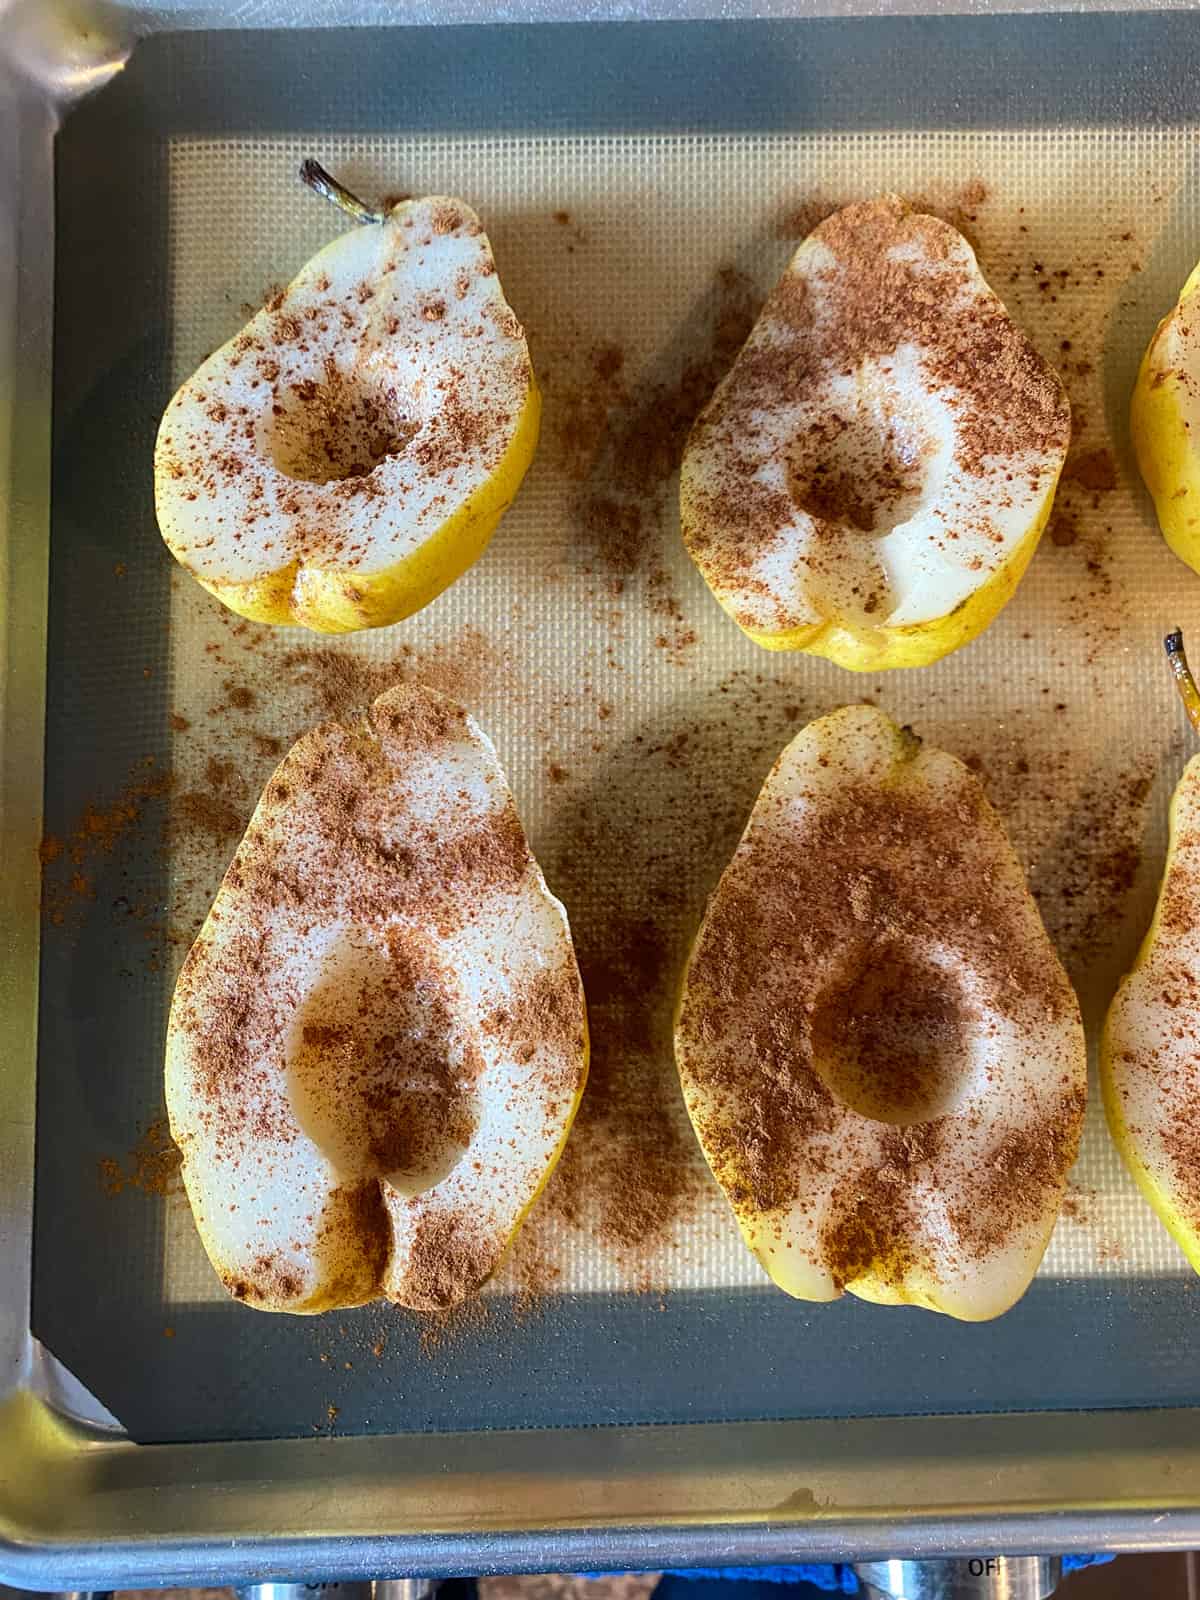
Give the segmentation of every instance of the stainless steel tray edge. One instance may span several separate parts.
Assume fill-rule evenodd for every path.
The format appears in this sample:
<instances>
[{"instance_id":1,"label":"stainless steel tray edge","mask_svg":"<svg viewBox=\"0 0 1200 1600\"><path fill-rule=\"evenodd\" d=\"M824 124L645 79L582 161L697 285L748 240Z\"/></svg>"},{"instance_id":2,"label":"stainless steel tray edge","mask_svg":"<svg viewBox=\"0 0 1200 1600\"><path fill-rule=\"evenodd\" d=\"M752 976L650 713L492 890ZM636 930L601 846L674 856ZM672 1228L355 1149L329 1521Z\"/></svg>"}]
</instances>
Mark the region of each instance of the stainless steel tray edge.
<instances>
[{"instance_id":1,"label":"stainless steel tray edge","mask_svg":"<svg viewBox=\"0 0 1200 1600\"><path fill-rule=\"evenodd\" d=\"M32 1588L105 1588L263 1579L663 1567L932 1554L1186 1548L1200 1543L1200 1430L1189 1410L738 1424L141 1447L63 1416L38 1393L28 1326L44 678L48 505L55 103L46 82L76 92L112 71L113 53L81 51L79 34L63 37L61 58L39 55L41 83L0 60L0 139L9 157L0 172L0 805L0 1083L0 1571L2 1581Z\"/></svg>"},{"instance_id":2,"label":"stainless steel tray edge","mask_svg":"<svg viewBox=\"0 0 1200 1600\"><path fill-rule=\"evenodd\" d=\"M717 1566L906 1555L1190 1548L1200 1539L1200 1447L1193 1415L1186 1411L718 1425L143 1447L103 1438L57 1416L27 1393L11 1396L0 1417L0 1578L32 1588L146 1586L286 1577L333 1580L358 1576Z\"/></svg>"},{"instance_id":3,"label":"stainless steel tray edge","mask_svg":"<svg viewBox=\"0 0 1200 1600\"><path fill-rule=\"evenodd\" d=\"M0 54L0 143L8 154L0 178L0 885L0 1096L0 1380L7 1391L21 1384L28 1373L29 1309L40 878L38 852L42 813L51 395L52 219L52 144L56 118L48 97Z\"/></svg>"}]
</instances>

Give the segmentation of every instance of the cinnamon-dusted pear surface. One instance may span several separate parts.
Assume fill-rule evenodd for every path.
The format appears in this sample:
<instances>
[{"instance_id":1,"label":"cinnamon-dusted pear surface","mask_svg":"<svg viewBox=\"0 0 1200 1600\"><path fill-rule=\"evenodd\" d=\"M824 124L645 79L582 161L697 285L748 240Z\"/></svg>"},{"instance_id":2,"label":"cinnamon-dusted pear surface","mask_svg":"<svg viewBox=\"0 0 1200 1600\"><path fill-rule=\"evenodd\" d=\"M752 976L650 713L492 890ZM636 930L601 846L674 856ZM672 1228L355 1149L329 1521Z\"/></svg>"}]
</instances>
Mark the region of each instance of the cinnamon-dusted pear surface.
<instances>
[{"instance_id":1,"label":"cinnamon-dusted pear surface","mask_svg":"<svg viewBox=\"0 0 1200 1600\"><path fill-rule=\"evenodd\" d=\"M694 426L681 467L681 513L684 542L717 599L749 637L770 650L806 650L857 671L927 665L976 637L1011 597L1045 526L1070 438L1070 414L1064 387L991 291L966 240L950 225L887 196L839 211L816 228L796 251L736 361Z\"/></svg>"},{"instance_id":2,"label":"cinnamon-dusted pear surface","mask_svg":"<svg viewBox=\"0 0 1200 1600\"><path fill-rule=\"evenodd\" d=\"M336 633L388 625L424 607L478 559L529 466L538 436L540 404L524 333L502 292L491 247L477 215L460 200L437 196L400 202L385 214L370 212L313 163L306 163L305 177L365 224L329 243L239 334L208 358L172 399L160 425L155 452L156 507L162 535L177 561L232 610L256 620Z\"/></svg>"},{"instance_id":3,"label":"cinnamon-dusted pear surface","mask_svg":"<svg viewBox=\"0 0 1200 1600\"><path fill-rule=\"evenodd\" d=\"M995 1317L1021 1297L1044 1253L1078 1146L1086 1097L1086 1057L1079 1008L1004 832L975 778L961 762L920 742L873 707L850 706L813 722L788 745L765 781L747 829L711 900L691 954L678 1011L675 1046L685 1100L706 1158L735 1213L745 1241L778 1285L797 1298L829 1301L847 1290L869 1301L918 1304L968 1321Z\"/></svg>"},{"instance_id":4,"label":"cinnamon-dusted pear surface","mask_svg":"<svg viewBox=\"0 0 1200 1600\"><path fill-rule=\"evenodd\" d=\"M584 1001L566 917L533 859L492 744L460 707L427 689L388 690L355 724L324 723L295 744L269 783L177 983L167 1038L166 1099L194 1217L213 1266L233 1296L265 1311L315 1312L384 1297L417 1309L444 1309L475 1291L492 1273L561 1153L582 1092L588 1059Z\"/></svg>"}]
</instances>

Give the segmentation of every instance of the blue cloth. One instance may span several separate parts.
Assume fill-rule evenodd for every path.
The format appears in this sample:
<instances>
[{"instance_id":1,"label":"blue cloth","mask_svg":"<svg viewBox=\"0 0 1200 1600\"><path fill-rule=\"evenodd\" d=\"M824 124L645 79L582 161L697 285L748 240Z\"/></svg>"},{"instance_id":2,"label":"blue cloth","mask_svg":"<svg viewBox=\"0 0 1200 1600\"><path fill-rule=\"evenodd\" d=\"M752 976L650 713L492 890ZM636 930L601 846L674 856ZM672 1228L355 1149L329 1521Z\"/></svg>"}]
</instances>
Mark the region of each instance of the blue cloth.
<instances>
[{"instance_id":1,"label":"blue cloth","mask_svg":"<svg viewBox=\"0 0 1200 1600\"><path fill-rule=\"evenodd\" d=\"M733 1580L746 1584L748 1588L739 1591L738 1600L770 1600L769 1594L759 1597L754 1596L754 1586L805 1583L825 1591L849 1594L857 1594L858 1586L850 1567L842 1564L810 1564L791 1566L766 1566L755 1568L698 1569L667 1573L655 1591L655 1600L720 1600L717 1584ZM699 1594L694 1586L698 1583L711 1589L711 1594ZM682 1595L677 1597L674 1586L678 1584L688 1586Z\"/></svg>"},{"instance_id":2,"label":"blue cloth","mask_svg":"<svg viewBox=\"0 0 1200 1600\"><path fill-rule=\"evenodd\" d=\"M857 1581L850 1567L844 1564L810 1564L791 1566L766 1566L753 1568L697 1569L675 1571L665 1575L655 1592L655 1600L720 1600L714 1584L733 1580L748 1584L772 1585L806 1583L823 1591L852 1595L858 1592ZM1064 1574L1088 1566L1106 1563L1115 1558L1110 1554L1068 1555L1063 1558ZM714 1585L712 1596L701 1595L696 1586L705 1584ZM756 1600L752 1593L742 1589L737 1600ZM768 1594L757 1600L771 1600ZM681 1592L675 1595L676 1583ZM688 1589L681 1588L685 1581Z\"/></svg>"}]
</instances>

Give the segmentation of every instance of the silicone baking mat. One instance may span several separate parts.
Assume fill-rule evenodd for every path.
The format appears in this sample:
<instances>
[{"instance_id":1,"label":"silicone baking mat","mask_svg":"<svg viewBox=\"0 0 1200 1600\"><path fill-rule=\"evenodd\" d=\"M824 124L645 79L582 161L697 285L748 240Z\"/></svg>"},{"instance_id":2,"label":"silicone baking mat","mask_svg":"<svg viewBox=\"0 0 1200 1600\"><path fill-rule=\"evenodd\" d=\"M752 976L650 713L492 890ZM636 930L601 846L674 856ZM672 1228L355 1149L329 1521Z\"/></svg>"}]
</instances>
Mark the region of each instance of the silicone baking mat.
<instances>
[{"instance_id":1,"label":"silicone baking mat","mask_svg":"<svg viewBox=\"0 0 1200 1600\"><path fill-rule=\"evenodd\" d=\"M1191 745L1158 646L1168 625L1200 626L1200 584L1162 545L1129 455L1125 413L1138 356L1200 249L1195 126L1125 98L1104 100L1115 48L1174 61L1181 18L946 21L935 51L921 22L647 27L625 28L338 34L193 36L157 41L60 139L60 252L35 1329L141 1437L185 1437L374 1428L1177 1401L1196 1397L1200 1369L1172 1330L1197 1302L1183 1259L1122 1172L1095 1097L1066 1209L1031 1295L1000 1324L964 1329L919 1312L794 1305L767 1287L701 1162L678 1097L669 1050L670 1005L687 942L772 759L804 720L865 697L975 766L1011 833L1095 1031L1148 918L1162 856L1166 800ZM596 1040L591 1087L563 1165L481 1307L438 1322L379 1308L307 1322L263 1318L227 1301L201 1251L161 1130L161 1035L174 976L267 775L292 738L322 716L351 714L398 676L426 680L464 700L497 741L537 855L572 915ZM965 229L994 288L1069 384L1076 435L1055 519L1015 600L980 641L929 669L859 678L806 656L767 656L723 617L681 551L673 498L680 440L800 237L832 206L890 189L911 197ZM525 324L545 400L542 447L484 560L420 616L389 630L336 641L239 622L172 566L155 532L149 482L154 424L170 391L342 224L295 179L310 153L367 196L443 192L464 196L485 219L508 298ZM1084 49L1096 70L1060 96L1056 125L966 97L953 112L927 103L995 50L1018 52L1031 110L1053 60ZM549 50L560 100L573 73L579 102L537 110L532 57ZM929 96L888 62L887 39L934 84ZM871 127L854 126L853 92L872 102Z\"/></svg>"}]
</instances>

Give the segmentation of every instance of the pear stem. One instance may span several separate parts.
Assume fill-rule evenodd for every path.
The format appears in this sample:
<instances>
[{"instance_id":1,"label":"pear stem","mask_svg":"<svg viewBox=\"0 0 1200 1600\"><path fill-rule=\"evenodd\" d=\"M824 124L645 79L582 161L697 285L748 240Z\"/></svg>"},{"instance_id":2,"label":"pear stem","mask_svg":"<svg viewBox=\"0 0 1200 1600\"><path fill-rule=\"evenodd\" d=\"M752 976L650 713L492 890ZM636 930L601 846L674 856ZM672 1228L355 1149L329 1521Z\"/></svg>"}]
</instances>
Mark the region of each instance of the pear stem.
<instances>
[{"instance_id":1,"label":"pear stem","mask_svg":"<svg viewBox=\"0 0 1200 1600\"><path fill-rule=\"evenodd\" d=\"M1200 694L1188 664L1184 648L1182 630L1175 629L1164 639L1164 646L1177 687L1193 729L1200 733Z\"/></svg>"},{"instance_id":2,"label":"pear stem","mask_svg":"<svg viewBox=\"0 0 1200 1600\"><path fill-rule=\"evenodd\" d=\"M303 182L316 193L332 203L361 224L379 224L385 219L385 213L368 206L337 180L313 158L307 158L301 163L300 176Z\"/></svg>"}]
</instances>

